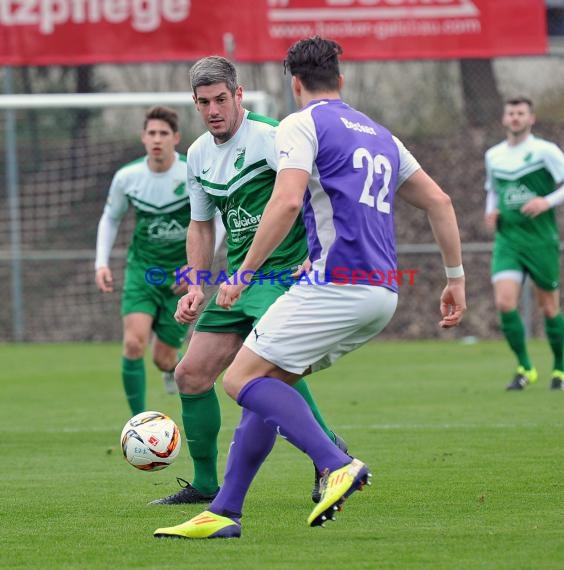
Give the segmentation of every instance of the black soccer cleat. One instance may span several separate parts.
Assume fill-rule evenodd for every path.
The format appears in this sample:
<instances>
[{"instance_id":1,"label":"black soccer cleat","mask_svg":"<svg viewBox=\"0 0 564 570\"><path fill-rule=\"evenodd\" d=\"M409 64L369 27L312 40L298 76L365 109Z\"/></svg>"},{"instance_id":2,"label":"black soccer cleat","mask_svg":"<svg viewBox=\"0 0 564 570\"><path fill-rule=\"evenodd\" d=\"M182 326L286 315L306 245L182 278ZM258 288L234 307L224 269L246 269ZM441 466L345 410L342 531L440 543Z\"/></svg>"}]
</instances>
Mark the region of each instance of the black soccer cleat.
<instances>
[{"instance_id":1,"label":"black soccer cleat","mask_svg":"<svg viewBox=\"0 0 564 570\"><path fill-rule=\"evenodd\" d=\"M205 495L192 486L189 482L177 476L177 481L181 488L181 490L164 498L154 500L148 503L150 505L169 505L186 504L209 503L217 496L219 489L214 493L210 495Z\"/></svg>"},{"instance_id":2,"label":"black soccer cleat","mask_svg":"<svg viewBox=\"0 0 564 570\"><path fill-rule=\"evenodd\" d=\"M526 370L521 366L519 366L513 379L506 387L506 390L510 391L515 390L523 390L527 385L532 384L536 382L538 378L538 373L536 369Z\"/></svg>"},{"instance_id":3,"label":"black soccer cleat","mask_svg":"<svg viewBox=\"0 0 564 570\"><path fill-rule=\"evenodd\" d=\"M317 504L321 500L320 481L322 475L314 465L314 470L315 474L314 483L311 494L312 501ZM348 448L347 444L341 437L334 433L336 439L335 444L338 448L348 455Z\"/></svg>"},{"instance_id":4,"label":"black soccer cleat","mask_svg":"<svg viewBox=\"0 0 564 570\"><path fill-rule=\"evenodd\" d=\"M560 371L555 370L552 377L550 389L553 390L564 390L564 379L563 381L564 373Z\"/></svg>"},{"instance_id":5,"label":"black soccer cleat","mask_svg":"<svg viewBox=\"0 0 564 570\"><path fill-rule=\"evenodd\" d=\"M528 383L526 378L522 375L517 373L510 383L506 386L506 390L510 391L511 390L522 390L526 387Z\"/></svg>"}]
</instances>

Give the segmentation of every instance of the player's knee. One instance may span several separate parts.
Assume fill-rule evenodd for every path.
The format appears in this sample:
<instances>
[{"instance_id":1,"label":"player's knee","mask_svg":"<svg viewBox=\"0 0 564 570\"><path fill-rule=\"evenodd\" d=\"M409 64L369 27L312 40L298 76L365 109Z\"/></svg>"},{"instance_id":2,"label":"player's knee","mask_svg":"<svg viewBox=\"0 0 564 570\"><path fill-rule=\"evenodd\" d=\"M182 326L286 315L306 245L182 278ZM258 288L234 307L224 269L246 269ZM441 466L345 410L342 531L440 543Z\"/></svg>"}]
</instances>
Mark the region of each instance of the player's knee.
<instances>
[{"instance_id":1,"label":"player's knee","mask_svg":"<svg viewBox=\"0 0 564 570\"><path fill-rule=\"evenodd\" d=\"M560 312L560 308L558 304L552 300L548 300L540 303L540 309L544 317L549 319L553 318Z\"/></svg>"},{"instance_id":2,"label":"player's knee","mask_svg":"<svg viewBox=\"0 0 564 570\"><path fill-rule=\"evenodd\" d=\"M198 373L191 365L183 360L176 366L174 375L179 391L186 394L199 394L207 392L213 387L215 380Z\"/></svg>"},{"instance_id":3,"label":"player's knee","mask_svg":"<svg viewBox=\"0 0 564 570\"><path fill-rule=\"evenodd\" d=\"M187 384L187 367L185 362L183 358L177 365L174 372L174 376L176 381L179 386L183 386Z\"/></svg>"},{"instance_id":4,"label":"player's knee","mask_svg":"<svg viewBox=\"0 0 564 570\"><path fill-rule=\"evenodd\" d=\"M140 338L133 336L129 336L124 339L124 354L126 358L131 359L135 359L142 358L144 354L146 347L145 342L144 344Z\"/></svg>"},{"instance_id":5,"label":"player's knee","mask_svg":"<svg viewBox=\"0 0 564 570\"><path fill-rule=\"evenodd\" d=\"M223 386L225 391L232 399L237 400L239 393L240 389L240 385L236 374L230 366L226 371L223 378Z\"/></svg>"},{"instance_id":6,"label":"player's knee","mask_svg":"<svg viewBox=\"0 0 564 570\"><path fill-rule=\"evenodd\" d=\"M553 291L545 291L539 289L537 292L537 304L544 317L549 319L555 317L560 311L560 297L559 290Z\"/></svg>"},{"instance_id":7,"label":"player's knee","mask_svg":"<svg viewBox=\"0 0 564 570\"><path fill-rule=\"evenodd\" d=\"M170 355L155 353L153 356L153 362L156 367L160 370L164 372L170 371L174 369L177 363L177 354Z\"/></svg>"},{"instance_id":8,"label":"player's knee","mask_svg":"<svg viewBox=\"0 0 564 570\"><path fill-rule=\"evenodd\" d=\"M496 297L495 302L496 310L501 313L513 311L517 308L517 304L511 299L504 297Z\"/></svg>"}]
</instances>

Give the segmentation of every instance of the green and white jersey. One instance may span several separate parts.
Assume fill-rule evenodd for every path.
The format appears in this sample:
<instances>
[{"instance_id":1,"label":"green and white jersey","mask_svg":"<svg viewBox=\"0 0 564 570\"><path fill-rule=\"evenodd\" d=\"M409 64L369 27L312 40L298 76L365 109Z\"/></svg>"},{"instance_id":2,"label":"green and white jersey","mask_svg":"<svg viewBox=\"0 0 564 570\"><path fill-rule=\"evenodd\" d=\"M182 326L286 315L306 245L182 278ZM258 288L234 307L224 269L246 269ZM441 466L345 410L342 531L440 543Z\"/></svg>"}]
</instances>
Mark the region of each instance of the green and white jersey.
<instances>
[{"instance_id":1,"label":"green and white jersey","mask_svg":"<svg viewBox=\"0 0 564 570\"><path fill-rule=\"evenodd\" d=\"M136 223L131 244L128 251L128 262L134 261L150 267L157 266L169 271L186 264L186 233L190 218L190 204L186 184L186 159L176 153L174 162L170 169L165 172L153 172L148 165L148 158L144 157L125 165L116 172L112 181L104 212L115 220L121 220L131 204L135 208Z\"/></svg>"},{"instance_id":2,"label":"green and white jersey","mask_svg":"<svg viewBox=\"0 0 564 570\"><path fill-rule=\"evenodd\" d=\"M515 146L511 146L505 141L498 144L488 150L485 155L486 177L485 190L496 192L498 199L499 217L497 235L508 240L516 246L530 247L532 243L559 243L559 235L554 210L550 209L535 218L527 217L520 212L520 208L526 203L537 196L545 196L553 192L564 179L564 154L555 144L529 134L527 139Z\"/></svg>"},{"instance_id":3,"label":"green and white jersey","mask_svg":"<svg viewBox=\"0 0 564 570\"><path fill-rule=\"evenodd\" d=\"M246 111L241 125L233 137L225 143L217 145L209 132L204 133L189 147L187 154L187 180L192 212L192 219L202 221L213 219L217 207L221 213L222 220L227 232L227 257L229 274L237 271L249 250L265 207L272 193L276 175L277 159L275 148L275 134L278 121ZM278 273L296 268L307 256L307 246L303 222L300 216L286 238L261 267L261 273Z\"/></svg>"}]
</instances>

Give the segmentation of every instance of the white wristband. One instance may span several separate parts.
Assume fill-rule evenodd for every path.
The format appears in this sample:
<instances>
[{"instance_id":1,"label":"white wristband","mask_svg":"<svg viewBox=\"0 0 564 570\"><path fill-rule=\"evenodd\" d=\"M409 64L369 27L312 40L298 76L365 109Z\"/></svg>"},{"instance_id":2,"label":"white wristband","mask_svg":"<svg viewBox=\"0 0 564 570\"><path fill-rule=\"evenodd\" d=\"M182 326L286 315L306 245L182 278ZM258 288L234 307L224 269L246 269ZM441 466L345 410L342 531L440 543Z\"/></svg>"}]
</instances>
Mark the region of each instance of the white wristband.
<instances>
[{"instance_id":1,"label":"white wristband","mask_svg":"<svg viewBox=\"0 0 564 570\"><path fill-rule=\"evenodd\" d=\"M459 278L464 276L464 271L462 263L461 265L450 267L445 266L445 273L447 278Z\"/></svg>"}]
</instances>

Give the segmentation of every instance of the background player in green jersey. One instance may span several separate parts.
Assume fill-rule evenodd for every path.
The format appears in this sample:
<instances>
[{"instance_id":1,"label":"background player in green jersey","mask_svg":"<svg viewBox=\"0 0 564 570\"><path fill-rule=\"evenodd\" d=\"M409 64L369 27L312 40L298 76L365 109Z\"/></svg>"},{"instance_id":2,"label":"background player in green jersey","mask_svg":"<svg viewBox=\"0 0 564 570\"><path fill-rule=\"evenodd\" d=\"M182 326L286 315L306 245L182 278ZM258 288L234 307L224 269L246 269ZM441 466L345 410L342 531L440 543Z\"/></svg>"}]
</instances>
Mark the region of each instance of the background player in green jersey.
<instances>
[{"instance_id":1,"label":"background player in green jersey","mask_svg":"<svg viewBox=\"0 0 564 570\"><path fill-rule=\"evenodd\" d=\"M526 96L506 100L502 121L506 131L506 140L489 149L485 156L487 197L485 218L486 226L496 233L492 261L492 278L496 307L500 314L502 331L519 364L514 378L507 386L507 390L520 390L537 380L538 374L528 354L524 326L517 308L524 278L528 274L535 285L536 298L544 317L546 334L554 356L551 389L562 389L564 377L563 346L564 336L564 321L560 308L560 272L559 233L553 208L564 201L564 154L555 144L533 136L531 130L535 120L532 103Z\"/></svg>"},{"instance_id":2,"label":"background player in green jersey","mask_svg":"<svg viewBox=\"0 0 564 570\"><path fill-rule=\"evenodd\" d=\"M174 110L163 107L153 107L146 112L141 139L146 150L147 155L120 168L113 177L106 205L98 227L95 282L98 288L105 293L113 292L113 279L109 264L110 253L116 238L120 222L131 204L135 209L136 223L131 244L129 248L122 296L123 340L122 380L132 415L146 410L146 377L143 357L154 330L153 362L162 371L166 389L172 393L177 392L173 372L178 360L178 350L186 338L187 326L176 322L174 316L179 295L186 291L185 285L175 285L174 269L186 265L186 232L190 219L190 205L185 183L187 161L174 150L179 141L178 118ZM156 268L151 275L145 273L151 268Z\"/></svg>"},{"instance_id":3,"label":"background player in green jersey","mask_svg":"<svg viewBox=\"0 0 564 570\"><path fill-rule=\"evenodd\" d=\"M200 60L191 68L190 76L196 107L208 130L189 147L187 158L192 221L188 230L187 247L191 267L189 291L178 303L177 320L183 323L195 322L198 310L204 299L203 287L197 281L201 271L210 269L213 256L214 232L213 213L219 208L227 234L228 274L233 274L242 262L251 244L266 204L271 196L276 175L277 159L274 143L277 121L248 112L242 106L242 87L238 84L235 66L223 57L212 56ZM217 438L221 422L219 404L214 385L217 378L231 362L254 325L271 304L290 287L289 272L296 271L308 255L304 225L300 218L294 225L288 236L261 267L262 273L272 275L272 280L256 281L247 289L236 307L229 311L217 306L215 295L205 308L197 322L187 351L176 369L175 375L181 398L183 424L190 454L194 464L194 478L191 484L179 478L182 490L157 501L153 504L174 504L208 502L218 493ZM307 402L326 434L343 448L345 443L336 437L323 420L305 382L301 380L294 386ZM314 501L319 501L318 472L312 495ZM281 282L275 278L281 274L285 275Z\"/></svg>"}]
</instances>

